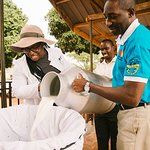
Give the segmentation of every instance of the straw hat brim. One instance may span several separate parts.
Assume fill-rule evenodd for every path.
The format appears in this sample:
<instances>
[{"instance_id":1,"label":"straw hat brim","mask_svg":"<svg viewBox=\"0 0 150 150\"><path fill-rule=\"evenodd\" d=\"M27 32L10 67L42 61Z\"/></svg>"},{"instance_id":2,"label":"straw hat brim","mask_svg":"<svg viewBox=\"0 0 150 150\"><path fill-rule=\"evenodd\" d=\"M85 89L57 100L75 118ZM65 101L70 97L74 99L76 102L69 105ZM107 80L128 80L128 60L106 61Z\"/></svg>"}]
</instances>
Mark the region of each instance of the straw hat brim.
<instances>
[{"instance_id":1,"label":"straw hat brim","mask_svg":"<svg viewBox=\"0 0 150 150\"><path fill-rule=\"evenodd\" d=\"M21 49L28 47L29 47L34 44L41 42L46 43L50 45L54 44L55 42L44 38L42 37L34 38L36 37L25 37L27 38L23 38L19 40L19 41L15 43L10 46L11 49L17 52L22 52L23 50Z\"/></svg>"}]
</instances>

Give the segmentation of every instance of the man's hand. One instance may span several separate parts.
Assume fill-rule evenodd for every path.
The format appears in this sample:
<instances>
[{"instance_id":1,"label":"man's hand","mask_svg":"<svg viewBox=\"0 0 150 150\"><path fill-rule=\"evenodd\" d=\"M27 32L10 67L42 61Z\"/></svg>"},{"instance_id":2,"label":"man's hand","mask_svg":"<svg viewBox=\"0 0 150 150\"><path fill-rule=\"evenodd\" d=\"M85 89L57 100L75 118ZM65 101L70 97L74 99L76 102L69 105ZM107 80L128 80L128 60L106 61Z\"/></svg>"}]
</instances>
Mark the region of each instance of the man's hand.
<instances>
[{"instance_id":1,"label":"man's hand","mask_svg":"<svg viewBox=\"0 0 150 150\"><path fill-rule=\"evenodd\" d=\"M84 78L83 78L82 74L79 73L76 77L72 83L71 87L72 87L75 92L83 92L84 91L84 87L86 83L87 82L89 81L87 80Z\"/></svg>"}]
</instances>

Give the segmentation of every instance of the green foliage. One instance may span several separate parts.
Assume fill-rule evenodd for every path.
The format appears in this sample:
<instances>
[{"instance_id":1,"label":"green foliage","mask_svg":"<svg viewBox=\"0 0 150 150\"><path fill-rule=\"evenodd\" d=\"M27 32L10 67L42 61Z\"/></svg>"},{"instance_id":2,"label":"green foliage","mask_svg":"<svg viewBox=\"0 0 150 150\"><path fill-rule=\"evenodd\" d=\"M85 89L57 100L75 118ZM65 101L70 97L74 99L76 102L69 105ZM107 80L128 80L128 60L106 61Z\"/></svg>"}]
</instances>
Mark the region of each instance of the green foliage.
<instances>
[{"instance_id":1,"label":"green foliage","mask_svg":"<svg viewBox=\"0 0 150 150\"><path fill-rule=\"evenodd\" d=\"M90 70L90 54L89 54L85 52L79 53L81 54L77 54L74 52L70 52L72 53L67 53L67 55L75 60L76 60L74 64L75 64L80 67L86 70ZM96 65L99 61L100 60L100 56L96 54L93 54L93 69L95 69Z\"/></svg>"},{"instance_id":2,"label":"green foliage","mask_svg":"<svg viewBox=\"0 0 150 150\"><path fill-rule=\"evenodd\" d=\"M27 17L23 14L21 9L17 8L17 6L10 0L4 0L4 48L5 52L6 68L11 67L13 58L16 57L18 57L22 54L20 53L16 53L11 50L10 47L11 44L16 42L19 38L19 34L21 30L21 29L25 24L27 21Z\"/></svg>"},{"instance_id":3,"label":"green foliage","mask_svg":"<svg viewBox=\"0 0 150 150\"><path fill-rule=\"evenodd\" d=\"M57 40L58 41L55 46L60 48L65 54L66 52L68 56L73 58L73 60L76 60L76 65L77 65L84 69L89 70L90 70L90 54L89 56L90 50L90 42L78 36L78 35L71 31L69 27L68 26L55 9L51 9L45 18L49 23L49 33L54 36ZM93 45L92 47L94 64L93 67L94 69L95 67L95 62L98 62L99 60L99 56L97 55L95 55L99 53L99 48Z\"/></svg>"},{"instance_id":4,"label":"green foliage","mask_svg":"<svg viewBox=\"0 0 150 150\"><path fill-rule=\"evenodd\" d=\"M69 27L68 26L65 22L59 15L55 9L53 9L55 8L51 9L45 18L48 22L49 30L50 34L55 36L56 39L60 39L61 38L63 33L70 31Z\"/></svg>"},{"instance_id":5,"label":"green foliage","mask_svg":"<svg viewBox=\"0 0 150 150\"><path fill-rule=\"evenodd\" d=\"M73 32L72 32L68 26L55 9L51 9L48 14L47 13L46 19L49 23L49 31L51 35L55 36L55 37L58 41L56 45L57 47L61 48L64 53L67 52L71 52L75 51L78 55L79 54L83 52L90 53L90 43L84 39L80 37ZM93 45L93 53L98 54L99 50L99 48Z\"/></svg>"}]
</instances>

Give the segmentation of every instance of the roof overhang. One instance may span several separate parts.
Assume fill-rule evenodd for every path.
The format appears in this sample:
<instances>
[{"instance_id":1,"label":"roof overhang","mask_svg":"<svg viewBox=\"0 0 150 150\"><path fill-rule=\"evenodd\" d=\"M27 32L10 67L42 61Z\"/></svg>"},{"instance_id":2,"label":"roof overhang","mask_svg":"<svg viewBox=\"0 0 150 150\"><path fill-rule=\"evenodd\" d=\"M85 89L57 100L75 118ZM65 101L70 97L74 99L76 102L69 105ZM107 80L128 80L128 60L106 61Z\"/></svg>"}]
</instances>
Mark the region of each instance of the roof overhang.
<instances>
[{"instance_id":1,"label":"roof overhang","mask_svg":"<svg viewBox=\"0 0 150 150\"><path fill-rule=\"evenodd\" d=\"M99 47L99 45L100 41L106 38L111 38L109 39L115 40L116 37L111 33L109 31L106 25L105 26L105 21L103 13L103 8L105 1L106 0L49 0L53 6L58 12L61 16L66 22L71 29L73 31L78 35L85 39L89 41L91 40L89 31L91 23L88 22L92 22L92 43ZM150 1L144 0L136 0L136 15L141 23L143 23L145 26L150 27Z\"/></svg>"}]
</instances>

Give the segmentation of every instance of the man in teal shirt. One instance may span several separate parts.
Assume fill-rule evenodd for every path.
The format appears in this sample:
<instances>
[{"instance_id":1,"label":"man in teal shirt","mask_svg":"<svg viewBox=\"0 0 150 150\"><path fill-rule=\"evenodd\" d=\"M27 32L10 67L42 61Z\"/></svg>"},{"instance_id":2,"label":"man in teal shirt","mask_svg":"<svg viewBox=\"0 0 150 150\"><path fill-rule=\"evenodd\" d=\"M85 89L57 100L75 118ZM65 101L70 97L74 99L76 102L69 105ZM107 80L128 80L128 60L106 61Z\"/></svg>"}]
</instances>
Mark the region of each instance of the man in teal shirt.
<instances>
[{"instance_id":1,"label":"man in teal shirt","mask_svg":"<svg viewBox=\"0 0 150 150\"><path fill-rule=\"evenodd\" d=\"M109 29L113 34L118 36L117 42L118 48L118 53L116 62L114 68L113 72L113 76L112 87L108 87L100 86L90 82L88 85L88 81L80 73L80 77L78 74L78 79L75 79L72 84L72 88L77 92L80 92L84 90L84 86L89 85L89 92L97 94L117 103L120 110L118 114L118 127L117 146L117 150L149 150L150 148L150 93L148 89L150 89L150 31L144 26L139 23L136 17L135 12L135 4L134 0L107 0L104 7L104 15L106 20L106 24Z\"/></svg>"}]
</instances>

